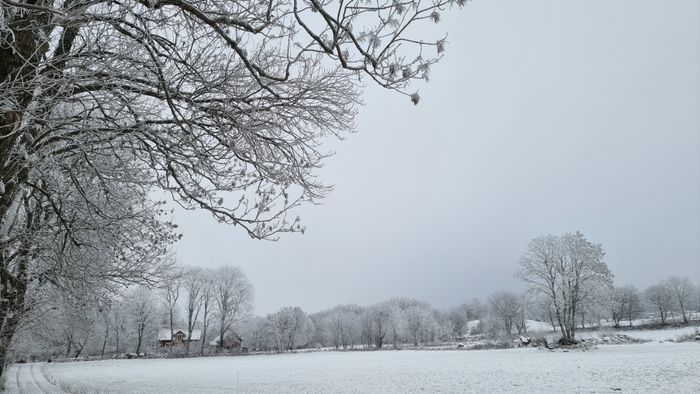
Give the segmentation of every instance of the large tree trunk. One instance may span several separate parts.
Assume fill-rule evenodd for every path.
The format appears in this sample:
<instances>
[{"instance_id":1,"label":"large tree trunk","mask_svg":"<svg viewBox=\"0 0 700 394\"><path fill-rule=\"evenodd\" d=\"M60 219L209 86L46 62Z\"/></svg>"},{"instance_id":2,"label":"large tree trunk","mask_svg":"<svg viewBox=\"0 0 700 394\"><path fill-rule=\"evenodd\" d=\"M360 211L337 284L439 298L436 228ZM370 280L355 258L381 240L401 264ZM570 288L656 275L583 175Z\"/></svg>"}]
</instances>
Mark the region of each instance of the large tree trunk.
<instances>
[{"instance_id":1,"label":"large tree trunk","mask_svg":"<svg viewBox=\"0 0 700 394\"><path fill-rule=\"evenodd\" d=\"M7 357L7 352L9 349L22 317L26 311L25 306L25 297L28 283L27 276L28 265L30 256L28 241L24 241L21 247L20 254L16 257L18 260L17 272L15 276L8 270L5 251L0 249L0 361L3 367ZM28 215L27 222L28 228L32 226L32 215Z\"/></svg>"},{"instance_id":2,"label":"large tree trunk","mask_svg":"<svg viewBox=\"0 0 700 394\"><path fill-rule=\"evenodd\" d=\"M204 356L204 350L206 342L206 336L208 328L208 303L206 300L204 303L203 320L202 333L201 337L200 356Z\"/></svg>"},{"instance_id":3,"label":"large tree trunk","mask_svg":"<svg viewBox=\"0 0 700 394\"><path fill-rule=\"evenodd\" d=\"M684 307L683 303L682 302L678 303L680 304L683 320L683 323L688 323L688 321Z\"/></svg>"},{"instance_id":4,"label":"large tree trunk","mask_svg":"<svg viewBox=\"0 0 700 394\"><path fill-rule=\"evenodd\" d=\"M173 316L173 311L172 306L169 311L169 315L170 333L170 338L171 348L174 343L174 335Z\"/></svg>"},{"instance_id":5,"label":"large tree trunk","mask_svg":"<svg viewBox=\"0 0 700 394\"><path fill-rule=\"evenodd\" d=\"M108 339L109 333L109 324L106 324L106 330L105 334L101 351L101 358L104 358L104 356Z\"/></svg>"},{"instance_id":6,"label":"large tree trunk","mask_svg":"<svg viewBox=\"0 0 700 394\"><path fill-rule=\"evenodd\" d=\"M82 352L83 348L84 348L85 342L81 343L77 343L76 346L76 351L74 355L74 358L78 358Z\"/></svg>"},{"instance_id":7,"label":"large tree trunk","mask_svg":"<svg viewBox=\"0 0 700 394\"><path fill-rule=\"evenodd\" d=\"M661 320L661 324L664 325L665 325L666 315L664 312L663 308L659 308Z\"/></svg>"},{"instance_id":8,"label":"large tree trunk","mask_svg":"<svg viewBox=\"0 0 700 394\"><path fill-rule=\"evenodd\" d=\"M16 331L19 321L19 317L7 316L6 309L3 308L0 313L0 322L2 325L0 328L0 378L2 375L7 357L7 353L9 349ZM18 311L16 315L20 315Z\"/></svg>"},{"instance_id":9,"label":"large tree trunk","mask_svg":"<svg viewBox=\"0 0 700 394\"><path fill-rule=\"evenodd\" d=\"M3 91L3 98L14 104L9 108L3 105L0 109L0 181L3 185L4 191L0 193L0 239L4 238L17 217L17 205L24 197L24 188L29 175L29 171L24 160L18 160L12 156L18 154L17 146L25 134L17 131L23 120L24 113L34 98L35 92L39 91L34 79L37 71L42 72L40 65L49 47L47 38L42 42L40 37L49 37L52 24L50 20L52 12L43 10L47 3L54 3L47 0L39 0L27 3L36 7L24 8L20 16L16 16L6 26L11 31L0 40L0 81L11 87L8 91ZM29 257L30 241L26 240L17 272L11 273L4 256L7 246L0 241L0 283L2 299L0 308L0 376L3 370L7 351L18 327L21 316L25 313L24 300L27 287L27 279L26 275ZM74 27L75 34L70 41L62 36L60 49L55 50L60 55L69 50L78 28ZM56 63L53 71L58 72L64 65ZM27 218L27 224L31 226L31 220Z\"/></svg>"},{"instance_id":10,"label":"large tree trunk","mask_svg":"<svg viewBox=\"0 0 700 394\"><path fill-rule=\"evenodd\" d=\"M118 324L117 323L115 337L116 341L115 346L115 351L118 355L120 352L120 325Z\"/></svg>"},{"instance_id":11,"label":"large tree trunk","mask_svg":"<svg viewBox=\"0 0 700 394\"><path fill-rule=\"evenodd\" d=\"M72 340L70 336L68 336L67 339L67 346L65 354L65 357L69 357L70 353L72 349Z\"/></svg>"},{"instance_id":12,"label":"large tree trunk","mask_svg":"<svg viewBox=\"0 0 700 394\"><path fill-rule=\"evenodd\" d=\"M225 320L223 317L220 320L220 324L219 337L218 348L221 352L224 348L224 340L225 328L224 323L225 325Z\"/></svg>"},{"instance_id":13,"label":"large tree trunk","mask_svg":"<svg viewBox=\"0 0 700 394\"><path fill-rule=\"evenodd\" d=\"M566 329L566 325L563 318L562 318L560 310L557 308L556 312L557 322L558 322L560 331L562 335L562 337L567 337Z\"/></svg>"},{"instance_id":14,"label":"large tree trunk","mask_svg":"<svg viewBox=\"0 0 700 394\"><path fill-rule=\"evenodd\" d=\"M137 331L137 338L138 336L136 351L137 356L139 355L142 343L143 334L145 329L145 327L144 326L140 324Z\"/></svg>"}]
</instances>

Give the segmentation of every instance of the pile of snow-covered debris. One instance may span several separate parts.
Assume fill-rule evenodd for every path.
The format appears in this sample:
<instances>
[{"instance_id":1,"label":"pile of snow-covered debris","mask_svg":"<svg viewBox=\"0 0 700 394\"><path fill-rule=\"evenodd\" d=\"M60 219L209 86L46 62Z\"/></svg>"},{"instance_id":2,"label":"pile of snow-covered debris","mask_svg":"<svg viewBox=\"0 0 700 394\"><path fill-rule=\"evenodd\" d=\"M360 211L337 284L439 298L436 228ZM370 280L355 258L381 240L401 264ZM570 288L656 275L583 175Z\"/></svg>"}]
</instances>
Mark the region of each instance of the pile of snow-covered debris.
<instances>
[{"instance_id":1,"label":"pile of snow-covered debris","mask_svg":"<svg viewBox=\"0 0 700 394\"><path fill-rule=\"evenodd\" d=\"M514 347L549 347L547 339L543 337L538 337L534 338L522 336L521 335L518 339L514 340Z\"/></svg>"},{"instance_id":2,"label":"pile of snow-covered debris","mask_svg":"<svg viewBox=\"0 0 700 394\"><path fill-rule=\"evenodd\" d=\"M700 328L696 328L694 332L689 332L684 334L678 335L675 339L670 341L674 342L684 342L691 341L700 343Z\"/></svg>"},{"instance_id":3,"label":"pile of snow-covered debris","mask_svg":"<svg viewBox=\"0 0 700 394\"><path fill-rule=\"evenodd\" d=\"M627 335L620 333L609 335L604 335L600 337L596 338L590 338L585 340L586 343L597 345L604 344L623 344L638 343L649 342L647 340L631 337Z\"/></svg>"},{"instance_id":4,"label":"pile of snow-covered debris","mask_svg":"<svg viewBox=\"0 0 700 394\"><path fill-rule=\"evenodd\" d=\"M606 335L599 337L568 341L561 340L557 341L552 340L548 341L545 337L529 337L521 336L513 342L514 347L531 347L546 348L551 350L556 349L577 349L586 350L591 349L598 345L613 344L627 344L648 342L648 340L634 338L624 334L616 333L617 334Z\"/></svg>"}]
</instances>

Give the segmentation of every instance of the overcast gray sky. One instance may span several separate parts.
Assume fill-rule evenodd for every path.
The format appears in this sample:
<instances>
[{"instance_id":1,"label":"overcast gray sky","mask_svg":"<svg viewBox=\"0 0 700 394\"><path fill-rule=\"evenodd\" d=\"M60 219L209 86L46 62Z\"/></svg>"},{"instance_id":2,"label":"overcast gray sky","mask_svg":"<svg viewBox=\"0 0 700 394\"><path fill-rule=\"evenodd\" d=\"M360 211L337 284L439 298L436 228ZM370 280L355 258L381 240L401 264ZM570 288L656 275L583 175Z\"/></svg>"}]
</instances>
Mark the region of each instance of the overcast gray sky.
<instances>
[{"instance_id":1,"label":"overcast gray sky","mask_svg":"<svg viewBox=\"0 0 700 394\"><path fill-rule=\"evenodd\" d=\"M240 229L219 224L202 212L178 212L175 218L185 235L177 248L179 262L199 266L239 265L256 289L256 314L263 314L291 304L313 312L341 303L371 304L395 296L415 297L442 308L496 291L521 287L512 275L529 239L542 234L581 230L590 241L602 244L607 253L606 260L620 284L631 283L643 287L669 275L686 275L700 284L700 4L697 0L649 1L535 1L475 0L462 10L446 14L427 39L447 31L449 44L445 59L434 68L430 84L418 86L423 102L415 108L405 97L373 87L367 89L358 119L358 131L345 141L328 143L336 152L319 174L336 189L320 206L310 206L297 210L309 230L304 234L286 234L279 242L252 241Z\"/></svg>"}]
</instances>

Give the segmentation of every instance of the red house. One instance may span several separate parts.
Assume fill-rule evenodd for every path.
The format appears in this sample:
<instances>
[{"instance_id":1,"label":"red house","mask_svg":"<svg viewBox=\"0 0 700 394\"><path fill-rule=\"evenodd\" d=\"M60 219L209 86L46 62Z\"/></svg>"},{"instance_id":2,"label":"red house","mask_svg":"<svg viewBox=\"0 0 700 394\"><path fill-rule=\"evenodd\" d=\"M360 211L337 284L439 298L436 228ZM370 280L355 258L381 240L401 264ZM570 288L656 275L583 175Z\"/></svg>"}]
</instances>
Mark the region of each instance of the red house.
<instances>
[{"instance_id":1,"label":"red house","mask_svg":"<svg viewBox=\"0 0 700 394\"><path fill-rule=\"evenodd\" d=\"M191 338L188 338L187 331L186 329L173 329L172 338L171 337L171 331L168 327L168 329L160 329L158 337L160 347L179 347L183 346L188 342L196 342L201 340L201 330L197 329L193 330Z\"/></svg>"}]
</instances>

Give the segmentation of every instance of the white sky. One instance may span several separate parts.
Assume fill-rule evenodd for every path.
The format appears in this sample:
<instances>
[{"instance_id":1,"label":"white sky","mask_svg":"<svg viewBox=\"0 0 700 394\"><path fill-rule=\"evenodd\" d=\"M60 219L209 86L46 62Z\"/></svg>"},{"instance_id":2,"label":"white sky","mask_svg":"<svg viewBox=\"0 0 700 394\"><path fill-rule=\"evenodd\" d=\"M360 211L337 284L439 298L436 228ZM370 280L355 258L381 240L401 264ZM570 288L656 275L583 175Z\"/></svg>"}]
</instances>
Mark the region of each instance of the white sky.
<instances>
[{"instance_id":1,"label":"white sky","mask_svg":"<svg viewBox=\"0 0 700 394\"><path fill-rule=\"evenodd\" d=\"M308 229L306 235L288 234L276 243L250 240L240 229L219 224L203 212L179 212L175 217L185 235L177 248L179 262L197 266L239 265L256 288L256 314L263 314L291 304L313 312L341 303L371 304L394 296L415 297L443 307L520 285L512 276L529 239L542 234L581 230L591 241L602 244L617 282L644 287L667 275L686 275L700 284L700 2L694 1L536 1L474 0L464 10L447 13L427 38L449 34L446 58L434 68L430 84L418 86L423 100L416 108L405 97L369 86L358 119L358 133L327 147L338 152L320 173L323 181L335 185L335 191L322 204L297 210Z\"/></svg>"}]
</instances>

